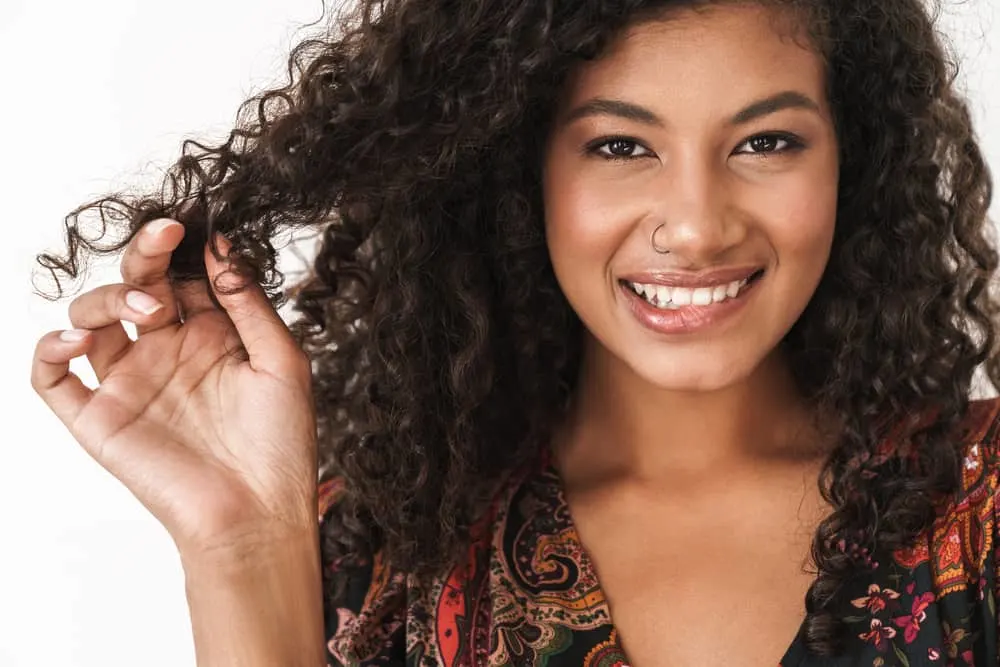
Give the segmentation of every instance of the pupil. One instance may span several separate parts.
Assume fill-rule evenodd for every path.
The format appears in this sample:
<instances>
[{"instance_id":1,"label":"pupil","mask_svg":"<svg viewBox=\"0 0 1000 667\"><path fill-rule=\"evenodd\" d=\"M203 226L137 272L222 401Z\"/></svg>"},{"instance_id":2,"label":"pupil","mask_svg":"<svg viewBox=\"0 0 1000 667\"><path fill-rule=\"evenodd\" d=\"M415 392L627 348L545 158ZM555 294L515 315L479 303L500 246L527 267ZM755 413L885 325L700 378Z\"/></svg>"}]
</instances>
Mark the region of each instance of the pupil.
<instances>
[{"instance_id":1,"label":"pupil","mask_svg":"<svg viewBox=\"0 0 1000 667\"><path fill-rule=\"evenodd\" d=\"M761 137L756 137L751 140L751 145L754 150L767 152L768 151L774 150L774 145L777 140L773 137L763 136Z\"/></svg>"},{"instance_id":2,"label":"pupil","mask_svg":"<svg viewBox=\"0 0 1000 667\"><path fill-rule=\"evenodd\" d=\"M613 140L609 147L611 153L617 155L627 155L631 153L631 142L624 140Z\"/></svg>"}]
</instances>

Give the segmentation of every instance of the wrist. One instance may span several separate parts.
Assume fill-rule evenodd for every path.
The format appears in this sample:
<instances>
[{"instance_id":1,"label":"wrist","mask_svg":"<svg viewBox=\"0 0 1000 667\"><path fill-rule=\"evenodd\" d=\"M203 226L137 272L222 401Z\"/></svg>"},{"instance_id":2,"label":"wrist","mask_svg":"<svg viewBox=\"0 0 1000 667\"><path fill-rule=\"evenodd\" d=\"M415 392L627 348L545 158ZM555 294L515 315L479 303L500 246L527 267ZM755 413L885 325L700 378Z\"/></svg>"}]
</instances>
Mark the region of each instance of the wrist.
<instances>
[{"instance_id":1,"label":"wrist","mask_svg":"<svg viewBox=\"0 0 1000 667\"><path fill-rule=\"evenodd\" d=\"M244 529L234 530L208 543L202 543L178 550L186 577L216 579L256 576L270 569L319 562L319 536L318 525L310 529L276 530L272 527L251 526Z\"/></svg>"},{"instance_id":2,"label":"wrist","mask_svg":"<svg viewBox=\"0 0 1000 667\"><path fill-rule=\"evenodd\" d=\"M233 544L182 555L186 588L199 667L259 666L320 667L325 665L321 572L317 530L306 534L286 535L280 540L271 535L261 535L255 540L241 540Z\"/></svg>"}]
</instances>

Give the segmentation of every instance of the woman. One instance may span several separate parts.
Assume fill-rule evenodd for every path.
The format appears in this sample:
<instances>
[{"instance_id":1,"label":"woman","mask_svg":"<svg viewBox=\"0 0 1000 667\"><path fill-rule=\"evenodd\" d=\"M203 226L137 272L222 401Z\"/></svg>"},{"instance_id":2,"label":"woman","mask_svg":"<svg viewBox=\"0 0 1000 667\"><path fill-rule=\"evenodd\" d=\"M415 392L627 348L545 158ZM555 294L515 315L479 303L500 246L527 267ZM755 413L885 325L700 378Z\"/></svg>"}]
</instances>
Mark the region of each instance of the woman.
<instances>
[{"instance_id":1,"label":"woman","mask_svg":"<svg viewBox=\"0 0 1000 667\"><path fill-rule=\"evenodd\" d=\"M96 288L72 301L69 341L52 332L39 342L32 383L89 452L129 487L170 530L185 562L199 664L296 665L341 665L985 665L997 662L995 514L1000 403L968 398L977 366L997 388L995 247L987 234L991 181L929 15L919 0L432 2L363 2L324 39L305 42L292 57L293 82L248 103L240 126L221 147L188 144L160 197L106 200L81 208L129 231L122 242L99 246L69 224L69 257L41 256L44 265L75 277L85 255L125 249L122 284ZM321 227L322 243L310 278L280 295L271 239L286 227ZM314 515L318 448L325 615L321 613ZM69 359L86 354L102 385L91 392L67 371ZM288 330L272 309L289 295L301 316ZM119 325L135 321L140 336L132 343Z\"/></svg>"}]
</instances>

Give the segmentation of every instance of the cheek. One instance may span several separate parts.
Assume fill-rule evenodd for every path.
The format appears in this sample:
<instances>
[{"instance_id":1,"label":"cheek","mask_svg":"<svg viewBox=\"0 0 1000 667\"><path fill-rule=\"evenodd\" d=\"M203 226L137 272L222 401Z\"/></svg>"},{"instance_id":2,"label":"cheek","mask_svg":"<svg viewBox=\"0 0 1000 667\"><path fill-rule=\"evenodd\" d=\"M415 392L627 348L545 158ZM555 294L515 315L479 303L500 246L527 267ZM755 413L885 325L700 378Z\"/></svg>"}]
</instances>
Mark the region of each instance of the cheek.
<instances>
[{"instance_id":1,"label":"cheek","mask_svg":"<svg viewBox=\"0 0 1000 667\"><path fill-rule=\"evenodd\" d=\"M636 197L624 197L621 188L623 184L607 178L595 178L582 170L556 164L546 174L544 186L546 235L553 263L565 271L572 271L575 267L586 265L591 272L596 262L606 266L629 233L631 222L635 216Z\"/></svg>"},{"instance_id":2,"label":"cheek","mask_svg":"<svg viewBox=\"0 0 1000 667\"><path fill-rule=\"evenodd\" d=\"M816 270L820 272L825 266L832 243L836 219L837 203L836 184L818 193L815 187L807 190L800 198L793 200L794 204L786 217L783 239L790 249L805 260L816 264Z\"/></svg>"},{"instance_id":3,"label":"cheek","mask_svg":"<svg viewBox=\"0 0 1000 667\"><path fill-rule=\"evenodd\" d=\"M761 191L762 196L756 196L753 192L744 198L750 217L760 225L777 255L779 264L797 263L802 261L813 262L828 255L833 236L836 217L838 190L836 170L819 163L812 168L802 170L789 178L785 178Z\"/></svg>"},{"instance_id":4,"label":"cheek","mask_svg":"<svg viewBox=\"0 0 1000 667\"><path fill-rule=\"evenodd\" d=\"M777 259L776 288L784 296L780 301L804 307L812 296L828 263L836 221L836 183L828 188L817 188L815 184L807 184L797 190L786 190L787 196L774 203L769 216L761 218L769 225L766 232Z\"/></svg>"}]
</instances>

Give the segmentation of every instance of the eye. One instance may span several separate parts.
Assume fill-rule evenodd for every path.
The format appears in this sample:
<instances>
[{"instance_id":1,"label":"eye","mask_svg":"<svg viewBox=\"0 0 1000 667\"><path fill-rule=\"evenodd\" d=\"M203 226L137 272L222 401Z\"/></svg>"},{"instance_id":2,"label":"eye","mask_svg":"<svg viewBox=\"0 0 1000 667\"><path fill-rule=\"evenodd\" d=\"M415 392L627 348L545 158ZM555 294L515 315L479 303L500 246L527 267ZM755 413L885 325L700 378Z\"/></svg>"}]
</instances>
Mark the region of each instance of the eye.
<instances>
[{"instance_id":1,"label":"eye","mask_svg":"<svg viewBox=\"0 0 1000 667\"><path fill-rule=\"evenodd\" d=\"M618 137L607 137L596 140L587 145L587 152L611 160L625 160L653 155L653 153L643 146L636 140L629 137L616 136Z\"/></svg>"},{"instance_id":2,"label":"eye","mask_svg":"<svg viewBox=\"0 0 1000 667\"><path fill-rule=\"evenodd\" d=\"M766 158L770 155L788 153L803 148L804 144L798 137L785 133L767 133L752 136L740 146L749 146L750 151L735 151L736 154L747 154Z\"/></svg>"}]
</instances>

